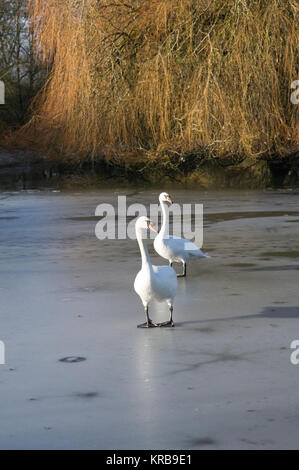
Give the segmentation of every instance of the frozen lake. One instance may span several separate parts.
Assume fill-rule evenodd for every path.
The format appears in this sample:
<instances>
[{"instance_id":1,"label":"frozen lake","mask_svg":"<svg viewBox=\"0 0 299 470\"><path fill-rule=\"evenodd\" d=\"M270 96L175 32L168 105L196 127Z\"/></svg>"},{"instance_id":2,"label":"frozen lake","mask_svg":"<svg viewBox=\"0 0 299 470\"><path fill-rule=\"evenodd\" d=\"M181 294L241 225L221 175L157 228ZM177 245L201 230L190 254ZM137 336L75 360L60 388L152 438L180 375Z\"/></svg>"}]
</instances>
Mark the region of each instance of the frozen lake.
<instances>
[{"instance_id":1,"label":"frozen lake","mask_svg":"<svg viewBox=\"0 0 299 470\"><path fill-rule=\"evenodd\" d=\"M0 365L0 449L248 449L299 448L299 366L290 364L291 342L299 337L299 306L298 285L299 263L299 192L204 192L168 190L176 203L204 203L204 249L213 259L200 260L189 265L187 279L180 279L174 314L175 328L137 329L136 325L144 321L143 307L133 288L134 278L140 267L140 256L136 240L97 240L94 232L96 221L93 216L97 205L104 202L116 205L118 195L127 195L129 203L138 202L146 205L157 202L159 190L147 191L116 189L94 192L29 191L0 193L0 294L1 298L0 339L5 343L6 365ZM151 310L153 319L167 314L167 306L159 305ZM152 250L152 241L148 241L153 264L166 264Z\"/></svg>"}]
</instances>

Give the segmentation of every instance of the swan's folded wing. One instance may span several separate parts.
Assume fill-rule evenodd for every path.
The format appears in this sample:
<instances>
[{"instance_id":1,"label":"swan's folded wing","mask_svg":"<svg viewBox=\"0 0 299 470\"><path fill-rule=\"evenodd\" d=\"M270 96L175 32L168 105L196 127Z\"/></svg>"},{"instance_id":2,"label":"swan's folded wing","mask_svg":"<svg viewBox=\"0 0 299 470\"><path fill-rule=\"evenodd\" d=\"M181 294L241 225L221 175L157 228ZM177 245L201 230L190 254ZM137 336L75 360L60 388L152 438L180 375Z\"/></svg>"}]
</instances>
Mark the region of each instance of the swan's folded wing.
<instances>
[{"instance_id":1,"label":"swan's folded wing","mask_svg":"<svg viewBox=\"0 0 299 470\"><path fill-rule=\"evenodd\" d=\"M194 252L194 254L199 251L200 251L198 247L192 242L188 240L183 238L170 237L165 239L164 240L165 245L169 247L172 251L178 254L183 252L186 251L190 252Z\"/></svg>"},{"instance_id":2,"label":"swan's folded wing","mask_svg":"<svg viewBox=\"0 0 299 470\"><path fill-rule=\"evenodd\" d=\"M207 255L202 252L200 248L198 248L196 244L187 239L175 237L170 237L166 239L164 239L164 241L165 245L169 247L175 255L179 256L180 254L187 253L189 258L209 258L211 257Z\"/></svg>"}]
</instances>

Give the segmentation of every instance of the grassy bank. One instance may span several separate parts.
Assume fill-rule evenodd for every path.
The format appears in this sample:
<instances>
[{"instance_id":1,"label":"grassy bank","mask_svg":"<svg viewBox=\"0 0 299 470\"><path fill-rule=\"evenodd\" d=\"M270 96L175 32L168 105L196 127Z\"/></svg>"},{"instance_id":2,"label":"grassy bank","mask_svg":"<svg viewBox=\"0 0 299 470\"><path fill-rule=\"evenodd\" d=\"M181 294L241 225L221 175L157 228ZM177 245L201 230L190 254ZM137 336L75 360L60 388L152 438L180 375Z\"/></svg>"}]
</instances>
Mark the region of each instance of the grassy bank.
<instances>
[{"instance_id":1,"label":"grassy bank","mask_svg":"<svg viewBox=\"0 0 299 470\"><path fill-rule=\"evenodd\" d=\"M244 158L238 160L231 157L225 159L210 158L196 154L174 155L170 153L154 158L147 154L131 156L131 160L113 157L109 161L103 158L94 160L90 157L80 162L68 159L54 158L29 151L9 152L0 149L0 189L14 188L25 189L49 187L55 187L71 189L97 188L123 186L153 187L159 185L218 189L219 188L252 189L299 187L299 152L295 153L287 158L259 159L260 160Z\"/></svg>"},{"instance_id":2,"label":"grassy bank","mask_svg":"<svg viewBox=\"0 0 299 470\"><path fill-rule=\"evenodd\" d=\"M86 160L78 164L68 160L61 161L53 160L52 164L56 173L60 175L60 186L70 188L76 188L92 187L97 188L114 185L138 185L144 187L164 184L185 187L210 188L260 189L269 187L278 188L299 186L299 152L287 158L260 159L260 160L244 158L238 161L234 158L208 158L194 154L181 156L169 154L154 158L147 155L138 158L134 155L130 162L121 158L114 157L109 160Z\"/></svg>"}]
</instances>

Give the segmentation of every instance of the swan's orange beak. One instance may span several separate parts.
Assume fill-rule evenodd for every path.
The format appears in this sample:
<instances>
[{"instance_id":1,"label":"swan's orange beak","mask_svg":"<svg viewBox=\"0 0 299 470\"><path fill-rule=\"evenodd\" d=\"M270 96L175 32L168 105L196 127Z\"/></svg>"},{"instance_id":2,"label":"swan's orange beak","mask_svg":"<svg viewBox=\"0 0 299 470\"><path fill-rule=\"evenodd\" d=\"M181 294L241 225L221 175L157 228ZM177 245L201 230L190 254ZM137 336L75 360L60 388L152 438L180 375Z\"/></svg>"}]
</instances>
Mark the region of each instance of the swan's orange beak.
<instances>
[{"instance_id":1,"label":"swan's orange beak","mask_svg":"<svg viewBox=\"0 0 299 470\"><path fill-rule=\"evenodd\" d=\"M169 196L166 198L169 203L171 204L174 202L172 200Z\"/></svg>"},{"instance_id":2,"label":"swan's orange beak","mask_svg":"<svg viewBox=\"0 0 299 470\"><path fill-rule=\"evenodd\" d=\"M153 223L149 223L148 226L149 229L155 232L157 232L157 229L151 224Z\"/></svg>"}]
</instances>

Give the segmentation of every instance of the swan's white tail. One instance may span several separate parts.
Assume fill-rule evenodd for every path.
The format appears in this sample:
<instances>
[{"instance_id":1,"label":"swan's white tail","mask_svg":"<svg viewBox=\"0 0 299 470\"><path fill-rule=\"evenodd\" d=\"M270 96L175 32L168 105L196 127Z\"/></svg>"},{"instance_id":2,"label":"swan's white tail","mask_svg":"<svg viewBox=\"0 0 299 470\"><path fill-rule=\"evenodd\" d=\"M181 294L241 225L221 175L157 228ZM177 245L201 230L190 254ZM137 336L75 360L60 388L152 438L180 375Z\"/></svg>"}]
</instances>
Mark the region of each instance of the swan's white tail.
<instances>
[{"instance_id":1,"label":"swan's white tail","mask_svg":"<svg viewBox=\"0 0 299 470\"><path fill-rule=\"evenodd\" d=\"M202 252L201 253L198 257L201 258L211 258L211 256L209 256L209 255Z\"/></svg>"},{"instance_id":2,"label":"swan's white tail","mask_svg":"<svg viewBox=\"0 0 299 470\"><path fill-rule=\"evenodd\" d=\"M210 255L204 253L200 250L192 252L190 252L190 256L196 258L211 258L211 256L208 256Z\"/></svg>"}]
</instances>

